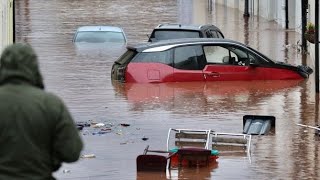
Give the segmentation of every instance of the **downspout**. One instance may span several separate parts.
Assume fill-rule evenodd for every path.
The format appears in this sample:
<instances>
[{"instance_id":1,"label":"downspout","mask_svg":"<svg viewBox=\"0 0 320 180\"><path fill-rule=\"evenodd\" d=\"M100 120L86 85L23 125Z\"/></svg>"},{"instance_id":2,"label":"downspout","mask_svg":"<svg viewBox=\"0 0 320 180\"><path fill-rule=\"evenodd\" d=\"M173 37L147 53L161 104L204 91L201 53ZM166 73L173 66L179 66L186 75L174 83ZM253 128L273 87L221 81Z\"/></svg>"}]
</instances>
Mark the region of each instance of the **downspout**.
<instances>
[{"instance_id":1,"label":"downspout","mask_svg":"<svg viewBox=\"0 0 320 180\"><path fill-rule=\"evenodd\" d=\"M260 0L258 0L257 3L257 14L259 17L260 9Z\"/></svg>"},{"instance_id":2,"label":"downspout","mask_svg":"<svg viewBox=\"0 0 320 180\"><path fill-rule=\"evenodd\" d=\"M249 17L250 16L249 11L249 0L245 0L245 7L243 16L245 17Z\"/></svg>"},{"instance_id":3,"label":"downspout","mask_svg":"<svg viewBox=\"0 0 320 180\"><path fill-rule=\"evenodd\" d=\"M285 0L285 28L288 29L289 27L289 11L288 4L288 0Z\"/></svg>"},{"instance_id":4,"label":"downspout","mask_svg":"<svg viewBox=\"0 0 320 180\"><path fill-rule=\"evenodd\" d=\"M16 40L15 31L16 33L15 28L15 0L13 0L12 3L13 9L12 7L13 11L13 23L12 24L13 28L12 26L13 32L12 31L13 34L13 43L17 42L16 41Z\"/></svg>"},{"instance_id":5,"label":"downspout","mask_svg":"<svg viewBox=\"0 0 320 180\"><path fill-rule=\"evenodd\" d=\"M255 15L255 7L254 4L255 6L254 1L256 0L251 0L251 14Z\"/></svg>"},{"instance_id":6,"label":"downspout","mask_svg":"<svg viewBox=\"0 0 320 180\"><path fill-rule=\"evenodd\" d=\"M317 0L315 0L315 87L316 93L319 93L319 1Z\"/></svg>"},{"instance_id":7,"label":"downspout","mask_svg":"<svg viewBox=\"0 0 320 180\"><path fill-rule=\"evenodd\" d=\"M13 6L12 10L13 8L13 14L12 12L13 16L13 23L12 23L13 25L12 30L13 28L13 33L12 31L13 35L13 43L17 42L16 41L16 10L15 6L16 8L15 4L15 0L12 1Z\"/></svg>"},{"instance_id":8,"label":"downspout","mask_svg":"<svg viewBox=\"0 0 320 180\"><path fill-rule=\"evenodd\" d=\"M302 31L301 35L302 45L301 43L302 52L306 51L307 49L307 41L304 35L306 31L307 19L307 12L308 4L308 0L301 0L301 9L302 15L301 13L302 18L301 21Z\"/></svg>"}]
</instances>

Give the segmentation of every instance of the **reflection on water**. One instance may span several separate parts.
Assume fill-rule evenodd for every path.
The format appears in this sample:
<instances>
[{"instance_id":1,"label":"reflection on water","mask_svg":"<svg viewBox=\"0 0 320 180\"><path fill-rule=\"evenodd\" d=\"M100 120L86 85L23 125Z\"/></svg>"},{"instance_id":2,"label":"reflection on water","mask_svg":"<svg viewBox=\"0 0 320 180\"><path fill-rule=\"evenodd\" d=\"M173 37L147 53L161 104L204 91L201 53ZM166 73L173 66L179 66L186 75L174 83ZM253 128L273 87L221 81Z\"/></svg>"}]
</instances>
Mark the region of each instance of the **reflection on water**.
<instances>
[{"instance_id":1,"label":"reflection on water","mask_svg":"<svg viewBox=\"0 0 320 180\"><path fill-rule=\"evenodd\" d=\"M215 161L214 161L208 164L208 166L195 167L193 166L180 168L182 167L172 167L165 172L141 172L137 172L137 180L141 180L160 179L186 179L187 176L187 179L210 179L212 175L210 174L214 173L215 169L217 169L219 165L219 162Z\"/></svg>"},{"instance_id":2,"label":"reflection on water","mask_svg":"<svg viewBox=\"0 0 320 180\"><path fill-rule=\"evenodd\" d=\"M42 2L35 0L14 1L16 6L16 38L18 42L27 42L34 46L38 55L47 90L56 93L65 100L76 121L85 121L92 120L109 124L127 123L131 126L124 128L115 128L111 133L103 135L84 135L85 147L84 153L93 153L97 157L93 159L82 159L73 164L66 164L55 174L58 179L132 179L137 178L141 179L151 177L146 175L137 176L135 162L136 158L148 144L155 149L165 149L168 128L186 128L211 129L221 132L242 133L242 117L247 114L272 115L276 117L276 133L271 136L255 136L252 143L251 160L239 157L222 157L218 159L219 167L210 169L184 169L171 173L170 179L315 179L319 176L319 143L312 130L296 126L296 123L314 125L318 123L319 106L315 100L313 74L308 80L300 82L290 81L232 82L157 84L128 84L122 85L111 83L110 76L112 64L126 49L122 46L107 44L102 46L76 45L72 43L73 34L80 25L110 25L122 27L127 35L128 44L146 42L148 34L160 23L211 23L219 27L227 38L246 43L273 59L294 64L313 63L306 55L302 56L295 46L285 46L295 44L301 36L293 31L285 31L277 24L258 17L251 17L244 21L242 12L213 4L212 8L208 12L207 0L165 0L161 1L151 0L107 0L82 0L74 1L66 0ZM68 169L71 173L63 173L63 169ZM148 141L143 141L141 137L148 137Z\"/></svg>"},{"instance_id":3,"label":"reflection on water","mask_svg":"<svg viewBox=\"0 0 320 180\"><path fill-rule=\"evenodd\" d=\"M98 56L99 57L108 57L109 54L110 56L110 52L111 52L115 54L120 54L125 51L126 44L124 43L87 43L83 42L85 43L75 43L76 52L78 56L85 56L95 58Z\"/></svg>"},{"instance_id":4,"label":"reflection on water","mask_svg":"<svg viewBox=\"0 0 320 180\"><path fill-rule=\"evenodd\" d=\"M277 101L273 102L269 100L277 93L281 93L281 91L287 91L291 88L295 88L302 83L301 81L291 80L289 81L245 81L223 82L188 82L170 83L150 84L128 83L125 84L113 82L113 86L115 87L116 95L125 97L132 106L132 110L137 111L163 109L168 111L172 111L176 113L183 113L187 112L195 114L201 114L206 113L209 111L244 111L260 102L268 102L269 105L274 103L277 107ZM239 109L235 109L236 106Z\"/></svg>"}]
</instances>

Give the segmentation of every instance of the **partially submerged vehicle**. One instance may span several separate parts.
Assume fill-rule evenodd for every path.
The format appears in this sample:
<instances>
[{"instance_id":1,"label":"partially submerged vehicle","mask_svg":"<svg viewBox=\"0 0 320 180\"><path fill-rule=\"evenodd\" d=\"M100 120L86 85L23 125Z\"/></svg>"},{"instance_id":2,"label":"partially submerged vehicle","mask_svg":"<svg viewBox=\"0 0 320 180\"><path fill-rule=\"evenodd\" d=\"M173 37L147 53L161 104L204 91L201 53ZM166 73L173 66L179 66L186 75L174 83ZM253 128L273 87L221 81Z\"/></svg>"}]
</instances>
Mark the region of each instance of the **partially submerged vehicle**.
<instances>
[{"instance_id":1,"label":"partially submerged vehicle","mask_svg":"<svg viewBox=\"0 0 320 180\"><path fill-rule=\"evenodd\" d=\"M133 46L127 46L127 51L114 62L111 72L111 78L120 82L133 83L152 83L175 82L200 81L240 81L263 80L288 80L308 78L313 71L310 67L302 65L292 65L282 62L272 60L261 53L241 43L232 40L213 38L198 38L192 39L188 38L186 39L175 39Z\"/></svg>"},{"instance_id":2,"label":"partially submerged vehicle","mask_svg":"<svg viewBox=\"0 0 320 180\"><path fill-rule=\"evenodd\" d=\"M174 39L183 38L224 38L224 36L222 32L217 26L210 24L204 24L200 25L192 24L178 24L168 23L166 24L160 24L155 28L153 30L148 40L148 42L154 42L162 40Z\"/></svg>"},{"instance_id":3,"label":"partially submerged vehicle","mask_svg":"<svg viewBox=\"0 0 320 180\"><path fill-rule=\"evenodd\" d=\"M74 43L122 43L126 44L127 40L126 36L122 28L114 26L104 26L106 25L101 26L97 25L98 26L82 26L77 29L74 35L73 40Z\"/></svg>"}]
</instances>

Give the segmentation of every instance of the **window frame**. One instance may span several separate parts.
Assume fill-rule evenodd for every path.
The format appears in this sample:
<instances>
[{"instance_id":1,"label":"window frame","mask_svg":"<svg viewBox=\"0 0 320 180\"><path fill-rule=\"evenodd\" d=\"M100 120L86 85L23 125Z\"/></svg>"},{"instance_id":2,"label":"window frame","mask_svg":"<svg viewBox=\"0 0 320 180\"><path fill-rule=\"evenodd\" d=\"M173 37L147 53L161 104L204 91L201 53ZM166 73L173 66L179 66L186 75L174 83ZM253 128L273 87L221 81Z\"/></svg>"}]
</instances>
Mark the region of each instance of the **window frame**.
<instances>
[{"instance_id":1,"label":"window frame","mask_svg":"<svg viewBox=\"0 0 320 180\"><path fill-rule=\"evenodd\" d=\"M202 47L202 45L198 44L194 44L192 45L188 45L175 47L173 50L172 57L173 55L173 67L180 70L202 70L205 66L205 62L204 55ZM189 58L185 60L183 61L187 61L188 59L194 57L192 58L196 57L196 60L197 66L198 67L189 69L191 68L186 69L182 68L176 66L176 53L177 49L183 48L187 48L185 47L189 47L193 48L196 56L189 57ZM201 51L201 53L198 52ZM180 61L179 63L181 63Z\"/></svg>"}]
</instances>

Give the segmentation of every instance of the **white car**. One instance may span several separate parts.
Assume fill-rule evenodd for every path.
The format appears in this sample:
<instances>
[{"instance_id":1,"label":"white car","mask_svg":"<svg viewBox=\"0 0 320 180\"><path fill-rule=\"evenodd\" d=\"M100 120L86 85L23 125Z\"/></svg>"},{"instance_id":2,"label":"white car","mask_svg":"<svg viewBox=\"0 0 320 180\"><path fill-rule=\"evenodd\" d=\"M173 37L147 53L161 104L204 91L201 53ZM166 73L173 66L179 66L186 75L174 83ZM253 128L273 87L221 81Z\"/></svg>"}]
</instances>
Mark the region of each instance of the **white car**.
<instances>
[{"instance_id":1,"label":"white car","mask_svg":"<svg viewBox=\"0 0 320 180\"><path fill-rule=\"evenodd\" d=\"M125 34L122 28L113 26L83 26L78 28L74 36L73 41L75 43L79 43L83 42L88 43L126 43L127 39Z\"/></svg>"}]
</instances>

